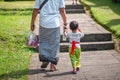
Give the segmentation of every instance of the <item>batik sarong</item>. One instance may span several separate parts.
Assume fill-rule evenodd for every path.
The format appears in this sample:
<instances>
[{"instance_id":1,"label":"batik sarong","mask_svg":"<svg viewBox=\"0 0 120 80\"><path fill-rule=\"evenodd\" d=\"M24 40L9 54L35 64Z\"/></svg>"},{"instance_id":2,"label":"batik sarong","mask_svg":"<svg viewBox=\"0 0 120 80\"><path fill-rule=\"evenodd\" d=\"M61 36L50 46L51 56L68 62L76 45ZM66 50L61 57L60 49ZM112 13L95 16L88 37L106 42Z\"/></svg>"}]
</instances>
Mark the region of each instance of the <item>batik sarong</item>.
<instances>
[{"instance_id":1,"label":"batik sarong","mask_svg":"<svg viewBox=\"0 0 120 80\"><path fill-rule=\"evenodd\" d=\"M81 67L80 60L81 48L75 48L74 52L71 54L71 46L69 49L69 54L71 62L73 68Z\"/></svg>"},{"instance_id":2,"label":"batik sarong","mask_svg":"<svg viewBox=\"0 0 120 80\"><path fill-rule=\"evenodd\" d=\"M40 40L39 43L40 41L39 45L40 43L39 48L39 52L40 56L39 54L39 60L45 62L50 62L56 65L58 61L59 46L60 40L60 27L56 28L48 28L40 27L40 32L39 30L40 36L39 35Z\"/></svg>"}]
</instances>

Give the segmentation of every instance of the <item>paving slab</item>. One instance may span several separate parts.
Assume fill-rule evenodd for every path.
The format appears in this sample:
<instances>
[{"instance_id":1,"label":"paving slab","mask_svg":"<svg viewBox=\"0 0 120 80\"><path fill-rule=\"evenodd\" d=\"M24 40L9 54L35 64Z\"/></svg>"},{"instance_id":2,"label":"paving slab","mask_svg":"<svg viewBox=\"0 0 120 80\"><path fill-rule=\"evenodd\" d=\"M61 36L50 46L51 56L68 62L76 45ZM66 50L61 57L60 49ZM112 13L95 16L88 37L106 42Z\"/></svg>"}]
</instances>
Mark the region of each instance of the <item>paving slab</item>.
<instances>
[{"instance_id":1,"label":"paving slab","mask_svg":"<svg viewBox=\"0 0 120 80\"><path fill-rule=\"evenodd\" d=\"M73 74L71 73L72 69L70 59L68 53L61 53L59 54L60 58L59 62L57 66L59 69L58 71L50 72L49 70L49 66L48 64L48 68L44 69L42 69L40 68L41 62L39 62L38 55L38 53L33 54L30 64L29 69L28 80L120 80L120 54L119 54L114 50L105 50L101 51L90 51L82 52L81 55L81 62L82 66L80 70L77 74Z\"/></svg>"},{"instance_id":2,"label":"paving slab","mask_svg":"<svg viewBox=\"0 0 120 80\"><path fill-rule=\"evenodd\" d=\"M86 65L84 66L89 65L102 65L115 64L119 63L119 61L111 54L113 53L117 53L113 51L111 52L110 53L111 49L110 51L106 50L107 51L95 51L83 52L81 59L81 62L83 66Z\"/></svg>"}]
</instances>

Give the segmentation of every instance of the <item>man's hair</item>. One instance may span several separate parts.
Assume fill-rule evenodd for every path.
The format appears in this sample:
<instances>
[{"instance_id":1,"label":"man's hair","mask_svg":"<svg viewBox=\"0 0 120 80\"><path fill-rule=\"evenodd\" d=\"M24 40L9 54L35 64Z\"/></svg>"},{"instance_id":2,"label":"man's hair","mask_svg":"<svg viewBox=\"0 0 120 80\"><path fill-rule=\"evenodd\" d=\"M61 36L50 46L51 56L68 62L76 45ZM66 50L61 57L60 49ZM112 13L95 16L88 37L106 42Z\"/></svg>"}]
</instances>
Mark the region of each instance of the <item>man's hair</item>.
<instances>
[{"instance_id":1,"label":"man's hair","mask_svg":"<svg viewBox=\"0 0 120 80\"><path fill-rule=\"evenodd\" d=\"M71 21L69 25L71 30L76 30L78 27L78 22L76 21Z\"/></svg>"}]
</instances>

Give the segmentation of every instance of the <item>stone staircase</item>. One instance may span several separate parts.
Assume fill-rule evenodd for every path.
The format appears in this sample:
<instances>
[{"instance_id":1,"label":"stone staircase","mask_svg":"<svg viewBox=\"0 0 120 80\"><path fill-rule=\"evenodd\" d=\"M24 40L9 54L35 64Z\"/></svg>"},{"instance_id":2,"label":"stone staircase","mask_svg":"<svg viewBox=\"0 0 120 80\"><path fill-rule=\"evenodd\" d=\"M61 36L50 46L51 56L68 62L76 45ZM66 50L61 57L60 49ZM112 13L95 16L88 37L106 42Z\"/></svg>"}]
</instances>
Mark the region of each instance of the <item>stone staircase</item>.
<instances>
[{"instance_id":1,"label":"stone staircase","mask_svg":"<svg viewBox=\"0 0 120 80\"><path fill-rule=\"evenodd\" d=\"M103 50L109 50L114 49L114 42L112 40L111 34L110 33L104 34L105 33L101 34L85 34L84 38L81 39L81 45L82 51L88 51ZM62 40L62 36L61 36L60 51L61 52L67 52L68 50L69 45L68 40L68 39L65 41Z\"/></svg>"},{"instance_id":2,"label":"stone staircase","mask_svg":"<svg viewBox=\"0 0 120 80\"><path fill-rule=\"evenodd\" d=\"M98 24L88 16L85 13L85 12L84 8L82 4L75 5L71 5L71 2L70 5L68 0L67 4L69 5L66 5L67 16L68 22L71 22L73 20L79 21L78 22L82 31L85 35L84 38L81 39L81 45L82 51L90 51L105 50L109 50L114 49L114 43L112 39L112 34L106 30ZM68 52L68 50L69 44L68 39L65 41L63 41L62 36L63 36L63 32L62 25L61 26L61 33L60 48L60 52ZM38 52L38 48L34 49Z\"/></svg>"},{"instance_id":3,"label":"stone staircase","mask_svg":"<svg viewBox=\"0 0 120 80\"><path fill-rule=\"evenodd\" d=\"M66 4L66 10L69 23L71 20L75 20L78 21L82 31L83 31L85 35L84 38L81 39L81 45L82 51L89 51L104 50L109 50L114 49L114 42L112 40L112 34L104 29L98 24L88 16L85 13L85 12L84 8L82 4L76 5L72 5L68 4L67 6ZM60 52L68 52L69 42L68 44L68 39L64 41L63 42L62 35L63 32L61 30L61 34L60 47Z\"/></svg>"},{"instance_id":4,"label":"stone staircase","mask_svg":"<svg viewBox=\"0 0 120 80\"><path fill-rule=\"evenodd\" d=\"M84 6L82 5L66 5L66 12L67 14L80 13L85 13Z\"/></svg>"},{"instance_id":5,"label":"stone staircase","mask_svg":"<svg viewBox=\"0 0 120 80\"><path fill-rule=\"evenodd\" d=\"M69 0L65 0L66 8L66 13L68 14L81 13L85 13L84 6L79 3L77 4L79 5L72 5L72 0L71 1Z\"/></svg>"}]
</instances>

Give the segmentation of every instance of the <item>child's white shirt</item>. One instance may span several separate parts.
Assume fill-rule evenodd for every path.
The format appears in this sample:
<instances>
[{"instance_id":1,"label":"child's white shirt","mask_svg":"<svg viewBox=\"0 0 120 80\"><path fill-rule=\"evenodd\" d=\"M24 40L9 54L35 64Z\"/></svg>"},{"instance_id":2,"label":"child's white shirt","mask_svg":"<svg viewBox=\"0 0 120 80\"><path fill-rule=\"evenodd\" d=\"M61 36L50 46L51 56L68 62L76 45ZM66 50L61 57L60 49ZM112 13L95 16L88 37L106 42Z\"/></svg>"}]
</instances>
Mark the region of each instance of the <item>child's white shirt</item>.
<instances>
[{"instance_id":1,"label":"child's white shirt","mask_svg":"<svg viewBox=\"0 0 120 80\"><path fill-rule=\"evenodd\" d=\"M82 32L71 33L73 32L67 32L66 35L67 33L66 37L69 38L69 43L70 43L69 47L73 46L72 45L72 43L71 45L72 41L79 42L79 44L76 44L76 47L80 48L80 39L85 36L84 35Z\"/></svg>"}]
</instances>

